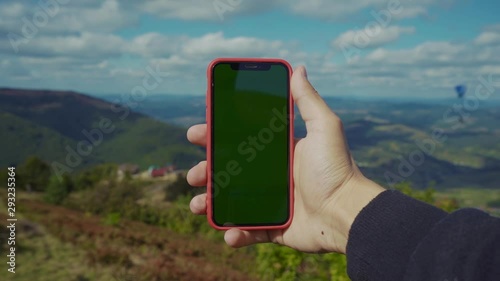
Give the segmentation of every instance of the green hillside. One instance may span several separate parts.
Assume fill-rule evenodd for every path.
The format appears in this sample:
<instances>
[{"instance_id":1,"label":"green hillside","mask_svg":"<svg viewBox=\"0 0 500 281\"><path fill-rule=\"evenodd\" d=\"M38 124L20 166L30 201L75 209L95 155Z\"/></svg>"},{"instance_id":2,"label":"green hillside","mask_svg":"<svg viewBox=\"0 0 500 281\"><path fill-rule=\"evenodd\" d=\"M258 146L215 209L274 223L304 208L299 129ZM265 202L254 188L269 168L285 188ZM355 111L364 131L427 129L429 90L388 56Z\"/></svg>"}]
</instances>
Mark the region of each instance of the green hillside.
<instances>
[{"instance_id":1,"label":"green hillside","mask_svg":"<svg viewBox=\"0 0 500 281\"><path fill-rule=\"evenodd\" d=\"M399 174L398 169L402 158L408 160L410 154L421 150L417 144L431 139L434 129L441 129L446 140L435 144L434 152L425 155L424 163L415 166L410 176L402 177L406 181L410 181L416 188L423 188L433 184L437 189L478 187L500 189L498 174L500 167L500 103L493 101L482 104L475 111L467 111L463 123L459 123L457 119L444 119L444 114L461 102L455 99L433 100L362 99L330 97L324 97L325 101L342 118L351 150L356 160L366 174L387 186L384 173L389 172ZM204 96L165 96L153 96L141 105L140 111L155 118L187 127L204 121ZM295 137L302 137L306 135L305 126L299 115L295 119ZM107 96L107 100L114 100L119 96ZM168 110L162 110L162 104L167 104ZM296 110L296 116L301 114Z\"/></svg>"},{"instance_id":2,"label":"green hillside","mask_svg":"<svg viewBox=\"0 0 500 281\"><path fill-rule=\"evenodd\" d=\"M74 145L75 141L60 134L56 131L50 128L40 126L28 120L4 111L0 111L0 133L2 137L0 139L0 166L4 166L21 162L31 155L36 155L44 159L61 159L65 156L63 148L67 145Z\"/></svg>"},{"instance_id":3,"label":"green hillside","mask_svg":"<svg viewBox=\"0 0 500 281\"><path fill-rule=\"evenodd\" d=\"M500 159L498 155L500 148L497 141L500 137L498 133L490 131L483 131L463 130L455 132L445 132L446 140L439 142L432 138L432 130L413 127L384 120L370 120L356 120L346 125L345 129L354 157L366 175L386 185L388 184L387 173L398 176L399 180L410 181L417 187L426 187L433 184L438 188L470 187L491 188L500 188L500 183L498 179L498 171L500 171ZM433 141L434 145L432 151L424 151L419 143ZM402 175L399 171L402 165L410 166L411 172ZM418 160L412 161L411 156Z\"/></svg>"},{"instance_id":4,"label":"green hillside","mask_svg":"<svg viewBox=\"0 0 500 281\"><path fill-rule=\"evenodd\" d=\"M143 115L95 98L73 92L22 90L10 89L0 89L0 133L2 137L0 141L0 166L22 163L30 155L36 155L48 162L57 161L62 164L69 165L65 158L75 150L81 159L81 163L74 168L79 169L93 164L109 162L121 163L125 162L138 164L143 168L153 164L160 165L167 163L173 163L182 168L188 167L203 157L203 151L189 144L185 137L185 129L163 123Z\"/></svg>"}]
</instances>

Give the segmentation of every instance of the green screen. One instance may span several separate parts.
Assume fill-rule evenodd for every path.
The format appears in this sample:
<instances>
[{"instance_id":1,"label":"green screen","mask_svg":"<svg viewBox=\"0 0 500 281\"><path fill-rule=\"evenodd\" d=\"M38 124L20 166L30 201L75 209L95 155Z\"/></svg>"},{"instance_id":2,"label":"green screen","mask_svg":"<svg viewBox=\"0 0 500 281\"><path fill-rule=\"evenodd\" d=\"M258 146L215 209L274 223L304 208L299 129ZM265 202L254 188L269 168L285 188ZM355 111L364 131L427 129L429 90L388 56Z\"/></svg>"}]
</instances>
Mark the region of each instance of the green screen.
<instances>
[{"instance_id":1,"label":"green screen","mask_svg":"<svg viewBox=\"0 0 500 281\"><path fill-rule=\"evenodd\" d=\"M280 225L286 222L289 216L289 167L288 153L289 137L288 133L289 127L288 110L289 75L287 67L278 63L259 63L259 69L246 69L247 64L229 63L219 63L213 68L212 101L212 153L213 219L216 224L224 226Z\"/></svg>"}]
</instances>

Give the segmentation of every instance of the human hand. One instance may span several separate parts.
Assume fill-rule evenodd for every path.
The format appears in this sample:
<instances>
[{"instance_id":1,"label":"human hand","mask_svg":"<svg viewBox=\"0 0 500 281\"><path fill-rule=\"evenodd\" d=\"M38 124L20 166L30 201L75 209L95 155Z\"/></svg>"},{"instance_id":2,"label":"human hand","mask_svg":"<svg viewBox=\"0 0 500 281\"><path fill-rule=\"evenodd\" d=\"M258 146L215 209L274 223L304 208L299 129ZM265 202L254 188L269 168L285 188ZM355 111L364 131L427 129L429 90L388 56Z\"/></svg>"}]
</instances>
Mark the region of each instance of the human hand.
<instances>
[{"instance_id":1,"label":"human hand","mask_svg":"<svg viewBox=\"0 0 500 281\"><path fill-rule=\"evenodd\" d=\"M294 169L293 173L295 190L294 215L292 223L287 229L273 230L260 230L246 231L234 228L225 232L225 242L232 247L240 247L258 243L272 242L288 246L295 249L306 252L334 252L345 253L349 231L354 219L361 210L365 206L384 189L362 175L351 156L344 133L341 121L337 115L333 113L307 79L307 75L304 67L298 67L293 74L291 81L291 89L294 100L306 125L307 133L305 138L296 140L294 156ZM207 180L206 161L202 161L188 172L187 177L189 184L196 186L206 186ZM192 126L187 133L188 139L195 144L206 146L206 139L207 129L206 124ZM191 211L196 214L206 214L206 193L194 197L190 204Z\"/></svg>"}]
</instances>

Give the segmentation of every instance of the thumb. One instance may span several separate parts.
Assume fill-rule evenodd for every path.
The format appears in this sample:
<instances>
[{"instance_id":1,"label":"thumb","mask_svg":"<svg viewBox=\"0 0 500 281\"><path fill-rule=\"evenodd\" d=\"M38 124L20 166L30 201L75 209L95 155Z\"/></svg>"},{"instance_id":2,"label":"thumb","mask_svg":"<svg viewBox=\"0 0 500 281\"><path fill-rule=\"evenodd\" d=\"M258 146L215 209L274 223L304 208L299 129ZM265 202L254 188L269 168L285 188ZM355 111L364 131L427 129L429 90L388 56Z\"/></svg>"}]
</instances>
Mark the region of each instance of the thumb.
<instances>
[{"instance_id":1,"label":"thumb","mask_svg":"<svg viewBox=\"0 0 500 281\"><path fill-rule=\"evenodd\" d=\"M294 70L291 80L291 90L293 98L298 107L303 120L307 123L316 120L320 120L333 115L333 113L327 105L307 79L307 74L304 66L300 66Z\"/></svg>"}]
</instances>

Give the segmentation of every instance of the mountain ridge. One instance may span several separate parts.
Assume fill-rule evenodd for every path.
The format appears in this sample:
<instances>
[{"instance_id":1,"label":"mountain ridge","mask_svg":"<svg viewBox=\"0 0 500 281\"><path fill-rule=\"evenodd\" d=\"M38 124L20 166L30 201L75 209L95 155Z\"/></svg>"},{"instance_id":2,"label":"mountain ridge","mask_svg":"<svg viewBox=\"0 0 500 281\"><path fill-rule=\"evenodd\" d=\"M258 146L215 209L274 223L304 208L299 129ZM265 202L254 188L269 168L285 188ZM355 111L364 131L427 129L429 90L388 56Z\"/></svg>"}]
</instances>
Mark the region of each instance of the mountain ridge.
<instances>
[{"instance_id":1,"label":"mountain ridge","mask_svg":"<svg viewBox=\"0 0 500 281\"><path fill-rule=\"evenodd\" d=\"M20 164L28 155L41 155L47 162L57 161L65 164L69 149L78 150L78 145L83 142L92 153L88 156L84 155L81 167L106 162L130 162L139 164L142 168L152 165L162 165L170 161L181 167L188 167L191 163L203 158L203 152L189 144L185 137L185 130L179 127L167 124L154 119L143 114L132 111L125 106L115 104L87 95L72 91L30 90L7 88L0 88L0 114L4 117L0 127L1 135L9 135L8 139L0 140L0 153L10 156L1 158L0 165ZM49 148L44 142L50 138L52 143L58 144ZM107 124L109 130L103 130L102 124ZM99 142L92 142L91 133Z\"/></svg>"}]
</instances>

